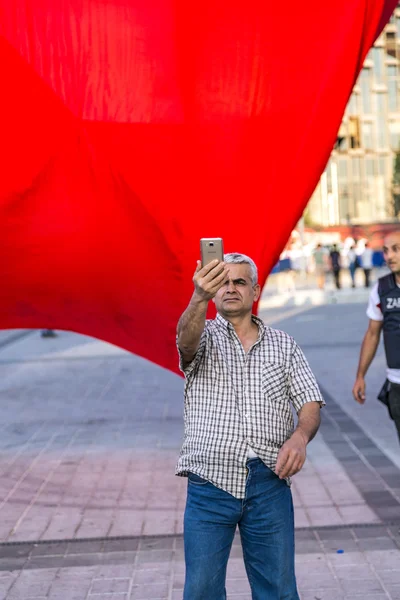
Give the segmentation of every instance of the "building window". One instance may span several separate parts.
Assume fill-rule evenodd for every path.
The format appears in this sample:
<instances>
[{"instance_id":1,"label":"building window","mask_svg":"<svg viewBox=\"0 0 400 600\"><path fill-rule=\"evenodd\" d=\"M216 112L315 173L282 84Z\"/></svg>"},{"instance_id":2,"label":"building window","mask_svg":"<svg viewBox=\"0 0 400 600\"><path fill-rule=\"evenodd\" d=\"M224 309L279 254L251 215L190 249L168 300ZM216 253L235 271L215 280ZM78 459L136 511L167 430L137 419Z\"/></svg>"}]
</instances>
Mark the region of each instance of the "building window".
<instances>
[{"instance_id":1,"label":"building window","mask_svg":"<svg viewBox=\"0 0 400 600\"><path fill-rule=\"evenodd\" d=\"M345 222L348 214L349 190L348 163L347 157L339 157L337 161L338 184L339 204L339 219Z\"/></svg>"},{"instance_id":2,"label":"building window","mask_svg":"<svg viewBox=\"0 0 400 600\"><path fill-rule=\"evenodd\" d=\"M335 149L339 151L347 151L348 149L348 142L347 123L342 121L342 122L337 135L337 141L336 139Z\"/></svg>"},{"instance_id":3,"label":"building window","mask_svg":"<svg viewBox=\"0 0 400 600\"><path fill-rule=\"evenodd\" d=\"M391 121L393 122L389 122L389 127L390 145L392 150L398 152L396 151L400 151L400 122L399 122Z\"/></svg>"},{"instance_id":4,"label":"building window","mask_svg":"<svg viewBox=\"0 0 400 600\"><path fill-rule=\"evenodd\" d=\"M365 178L364 195L364 199L367 203L370 212L370 216L374 215L375 176L375 158L366 158L365 163Z\"/></svg>"},{"instance_id":5,"label":"building window","mask_svg":"<svg viewBox=\"0 0 400 600\"><path fill-rule=\"evenodd\" d=\"M338 176L339 180L347 181L348 176L347 159L348 158L341 158L337 161L338 169Z\"/></svg>"},{"instance_id":6,"label":"building window","mask_svg":"<svg viewBox=\"0 0 400 600\"><path fill-rule=\"evenodd\" d=\"M359 204L362 200L362 182L361 163L361 159L357 157L352 159L352 175L353 207L353 215L358 218L359 212L358 208Z\"/></svg>"},{"instance_id":7,"label":"building window","mask_svg":"<svg viewBox=\"0 0 400 600\"><path fill-rule=\"evenodd\" d=\"M387 79L388 95L388 108L390 112L397 112L399 108L398 93L398 86L397 82L398 76L398 69L397 65L390 64L386 66Z\"/></svg>"},{"instance_id":8,"label":"building window","mask_svg":"<svg viewBox=\"0 0 400 600\"><path fill-rule=\"evenodd\" d=\"M352 167L353 179L356 180L360 180L361 178L361 158L357 157L353 157L355 158L352 158Z\"/></svg>"},{"instance_id":9,"label":"building window","mask_svg":"<svg viewBox=\"0 0 400 600\"><path fill-rule=\"evenodd\" d=\"M357 149L361 147L360 132L360 124L359 117L354 116L350 116L348 122L349 144L351 149Z\"/></svg>"},{"instance_id":10,"label":"building window","mask_svg":"<svg viewBox=\"0 0 400 600\"><path fill-rule=\"evenodd\" d=\"M376 103L377 113L380 114L385 115L386 113L386 108L385 95L382 93L377 93L376 96Z\"/></svg>"},{"instance_id":11,"label":"building window","mask_svg":"<svg viewBox=\"0 0 400 600\"><path fill-rule=\"evenodd\" d=\"M373 158L367 158L366 157L365 162L366 175L368 178L375 177L376 173L375 163L375 159Z\"/></svg>"},{"instance_id":12,"label":"building window","mask_svg":"<svg viewBox=\"0 0 400 600\"><path fill-rule=\"evenodd\" d=\"M361 96L363 112L367 114L371 114L371 70L369 69L363 68L361 72L360 79Z\"/></svg>"},{"instance_id":13,"label":"building window","mask_svg":"<svg viewBox=\"0 0 400 600\"><path fill-rule=\"evenodd\" d=\"M382 156L378 158L378 171L380 176L386 177L387 165L387 158L384 156Z\"/></svg>"},{"instance_id":14,"label":"building window","mask_svg":"<svg viewBox=\"0 0 400 600\"><path fill-rule=\"evenodd\" d=\"M373 123L369 122L363 122L362 125L362 147L366 150L373 150L374 148L373 131Z\"/></svg>"},{"instance_id":15,"label":"building window","mask_svg":"<svg viewBox=\"0 0 400 600\"><path fill-rule=\"evenodd\" d=\"M384 49L381 47L372 47L372 57L374 65L373 73L374 77L376 83L383 83L384 69Z\"/></svg>"},{"instance_id":16,"label":"building window","mask_svg":"<svg viewBox=\"0 0 400 600\"><path fill-rule=\"evenodd\" d=\"M386 32L385 38L386 44L386 51L387 55L393 58L396 58L396 33L392 32Z\"/></svg>"},{"instance_id":17,"label":"building window","mask_svg":"<svg viewBox=\"0 0 400 600\"><path fill-rule=\"evenodd\" d=\"M357 94L353 92L349 100L347 109L347 113L350 115L358 115L359 113L359 99L358 94Z\"/></svg>"},{"instance_id":18,"label":"building window","mask_svg":"<svg viewBox=\"0 0 400 600\"><path fill-rule=\"evenodd\" d=\"M378 149L386 149L388 145L387 134L387 110L386 95L382 93L378 93L376 96L377 120L377 145Z\"/></svg>"},{"instance_id":19,"label":"building window","mask_svg":"<svg viewBox=\"0 0 400 600\"><path fill-rule=\"evenodd\" d=\"M397 112L398 108L398 98L397 81L394 79L388 81L388 107L390 112Z\"/></svg>"}]
</instances>

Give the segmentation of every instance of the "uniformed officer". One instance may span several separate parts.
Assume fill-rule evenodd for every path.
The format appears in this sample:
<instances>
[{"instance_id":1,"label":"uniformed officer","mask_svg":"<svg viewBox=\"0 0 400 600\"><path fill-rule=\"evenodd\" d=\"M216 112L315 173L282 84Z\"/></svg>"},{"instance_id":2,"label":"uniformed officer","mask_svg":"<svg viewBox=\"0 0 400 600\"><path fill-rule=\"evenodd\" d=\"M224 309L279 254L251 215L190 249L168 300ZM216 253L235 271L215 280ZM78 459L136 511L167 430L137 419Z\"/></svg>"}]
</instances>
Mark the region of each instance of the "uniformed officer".
<instances>
[{"instance_id":1,"label":"uniformed officer","mask_svg":"<svg viewBox=\"0 0 400 600\"><path fill-rule=\"evenodd\" d=\"M387 381L379 397L387 404L390 415L394 421L400 438L400 230L389 234L385 237L383 250L385 259L391 273L379 279L372 289L369 300L367 315L371 319L362 343L356 380L353 389L353 395L356 401L362 405L365 401L365 375L375 355L379 342L381 330L383 330L383 335L387 366Z\"/></svg>"}]
</instances>

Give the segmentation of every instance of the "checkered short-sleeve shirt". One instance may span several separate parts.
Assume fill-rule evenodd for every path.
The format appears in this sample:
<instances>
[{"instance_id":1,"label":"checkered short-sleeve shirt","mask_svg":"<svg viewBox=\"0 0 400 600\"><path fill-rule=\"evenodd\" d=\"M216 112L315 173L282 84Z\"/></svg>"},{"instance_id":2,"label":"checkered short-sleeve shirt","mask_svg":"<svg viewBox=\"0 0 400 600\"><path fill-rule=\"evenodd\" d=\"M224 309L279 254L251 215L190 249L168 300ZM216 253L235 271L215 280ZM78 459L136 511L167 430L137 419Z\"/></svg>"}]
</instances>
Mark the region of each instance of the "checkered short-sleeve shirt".
<instances>
[{"instance_id":1,"label":"checkered short-sleeve shirt","mask_svg":"<svg viewBox=\"0 0 400 600\"><path fill-rule=\"evenodd\" d=\"M317 401L322 406L324 402L314 376L300 348L288 334L268 327L256 316L252 317L259 329L258 340L246 354L233 326L219 315L215 319L206 321L198 351L190 364L184 366L181 357L180 366L185 376L184 405L184 440L175 473L184 477L191 471L238 498L243 498L245 493L246 473L246 463L250 447L269 468L275 469L278 453L282 445L291 435L294 429L293 408L298 412L305 403Z\"/></svg>"}]
</instances>

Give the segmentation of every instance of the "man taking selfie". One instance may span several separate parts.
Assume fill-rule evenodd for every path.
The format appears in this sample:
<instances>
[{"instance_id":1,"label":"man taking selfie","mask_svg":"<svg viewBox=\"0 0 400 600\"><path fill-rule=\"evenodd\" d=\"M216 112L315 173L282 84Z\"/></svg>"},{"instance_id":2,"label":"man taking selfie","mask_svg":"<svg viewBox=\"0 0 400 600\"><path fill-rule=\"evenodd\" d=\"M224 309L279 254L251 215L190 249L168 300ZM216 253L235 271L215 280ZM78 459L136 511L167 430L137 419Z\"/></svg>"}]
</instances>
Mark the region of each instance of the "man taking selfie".
<instances>
[{"instance_id":1,"label":"man taking selfie","mask_svg":"<svg viewBox=\"0 0 400 600\"><path fill-rule=\"evenodd\" d=\"M252 259L242 254L225 254L224 262L214 261L203 267L199 261L193 278L194 292L189 304L179 321L177 332L180 366L185 376L184 411L185 433L176 473L188 477L187 500L184 519L184 537L186 572L183 600L224 600L227 562L237 526L240 532L245 565L254 600L298 600L294 568L294 525L290 478L301 469L305 461L307 443L316 435L320 422L320 408L324 403L314 377L301 350L290 336L267 326L252 313L253 304L260 297L257 269ZM217 317L212 320L205 320L210 299L216 303ZM292 408L298 413L298 424L294 427Z\"/></svg>"}]
</instances>

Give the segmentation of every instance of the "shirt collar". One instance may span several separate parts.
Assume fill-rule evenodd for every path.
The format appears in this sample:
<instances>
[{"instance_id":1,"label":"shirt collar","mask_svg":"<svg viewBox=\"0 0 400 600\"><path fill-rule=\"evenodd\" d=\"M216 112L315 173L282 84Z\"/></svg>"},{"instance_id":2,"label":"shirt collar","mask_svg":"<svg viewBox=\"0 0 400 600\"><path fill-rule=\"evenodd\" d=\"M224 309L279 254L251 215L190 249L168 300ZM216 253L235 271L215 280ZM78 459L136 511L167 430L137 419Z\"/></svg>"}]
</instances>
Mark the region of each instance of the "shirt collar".
<instances>
[{"instance_id":1,"label":"shirt collar","mask_svg":"<svg viewBox=\"0 0 400 600\"><path fill-rule=\"evenodd\" d=\"M234 332L234 328L232 324L221 316L218 312L215 321L215 322L219 330L228 335L232 332ZM258 339L262 339L265 333L265 325L263 321L258 317L252 313L252 321L257 325L259 330L259 334Z\"/></svg>"}]
</instances>

